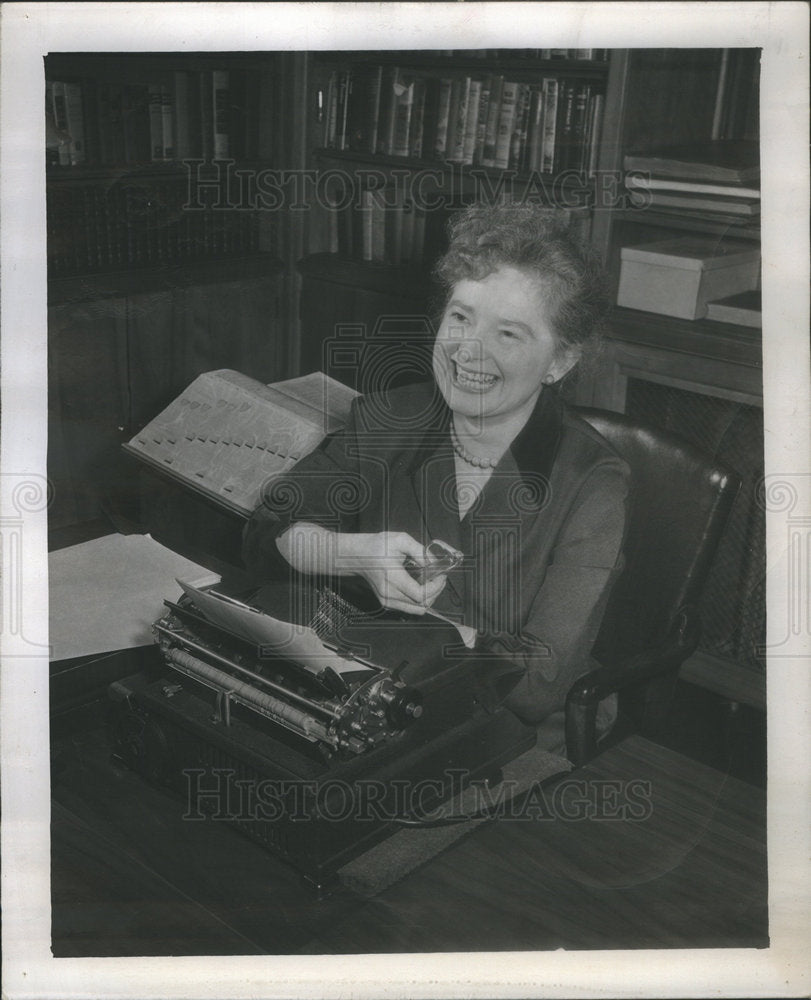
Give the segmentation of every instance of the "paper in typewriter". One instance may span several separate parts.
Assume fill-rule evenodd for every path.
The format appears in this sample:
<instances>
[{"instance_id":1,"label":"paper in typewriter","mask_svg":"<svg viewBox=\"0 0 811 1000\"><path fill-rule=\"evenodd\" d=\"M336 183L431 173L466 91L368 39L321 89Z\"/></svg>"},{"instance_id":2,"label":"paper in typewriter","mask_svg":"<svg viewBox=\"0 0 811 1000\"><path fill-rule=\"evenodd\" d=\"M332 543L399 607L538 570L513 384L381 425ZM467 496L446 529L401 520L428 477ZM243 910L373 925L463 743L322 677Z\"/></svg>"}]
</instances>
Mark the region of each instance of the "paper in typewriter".
<instances>
[{"instance_id":1,"label":"paper in typewriter","mask_svg":"<svg viewBox=\"0 0 811 1000\"><path fill-rule=\"evenodd\" d=\"M218 592L204 591L179 579L179 584L188 597L211 622L246 640L259 647L267 648L317 674L329 666L338 673L357 673L365 669L372 669L355 660L346 659L327 647L313 630L306 626L284 621Z\"/></svg>"},{"instance_id":2,"label":"paper in typewriter","mask_svg":"<svg viewBox=\"0 0 811 1000\"><path fill-rule=\"evenodd\" d=\"M238 372L225 369L202 374L124 447L131 454L232 510L249 514L259 505L261 488L267 480L289 470L299 459L316 448L326 435L346 425L355 391L319 372L267 386Z\"/></svg>"}]
</instances>

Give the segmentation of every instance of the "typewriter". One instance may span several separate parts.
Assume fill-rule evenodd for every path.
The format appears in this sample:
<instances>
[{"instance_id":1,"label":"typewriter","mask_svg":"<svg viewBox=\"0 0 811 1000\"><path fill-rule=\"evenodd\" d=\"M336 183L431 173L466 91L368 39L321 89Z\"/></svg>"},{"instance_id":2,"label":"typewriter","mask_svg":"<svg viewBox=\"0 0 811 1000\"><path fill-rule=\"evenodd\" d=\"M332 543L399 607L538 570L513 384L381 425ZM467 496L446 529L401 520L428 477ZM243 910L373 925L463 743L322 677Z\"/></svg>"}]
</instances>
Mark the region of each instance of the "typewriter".
<instances>
[{"instance_id":1,"label":"typewriter","mask_svg":"<svg viewBox=\"0 0 811 1000\"><path fill-rule=\"evenodd\" d=\"M203 587L182 583L182 597L165 603L165 613L154 623L155 655L148 670L110 685L111 717L117 758L150 780L169 786L183 797L186 817L224 819L297 869L312 886L326 887L342 866L406 824L418 823L471 782L496 776L499 768L533 745L536 735L505 709L484 707L480 693L493 677L465 644L466 637L452 622L430 615L418 618L380 610L349 584L342 592L295 577L246 592L219 585ZM159 424L139 434L141 445L156 438L163 449L168 436ZM170 430L179 447L192 432L187 425ZM193 414L197 408L175 402L172 413ZM230 443L239 435L233 428L225 436ZM249 393L250 385L243 378L239 391ZM243 518L254 499L247 498ZM199 494L199 476L192 489Z\"/></svg>"}]
</instances>

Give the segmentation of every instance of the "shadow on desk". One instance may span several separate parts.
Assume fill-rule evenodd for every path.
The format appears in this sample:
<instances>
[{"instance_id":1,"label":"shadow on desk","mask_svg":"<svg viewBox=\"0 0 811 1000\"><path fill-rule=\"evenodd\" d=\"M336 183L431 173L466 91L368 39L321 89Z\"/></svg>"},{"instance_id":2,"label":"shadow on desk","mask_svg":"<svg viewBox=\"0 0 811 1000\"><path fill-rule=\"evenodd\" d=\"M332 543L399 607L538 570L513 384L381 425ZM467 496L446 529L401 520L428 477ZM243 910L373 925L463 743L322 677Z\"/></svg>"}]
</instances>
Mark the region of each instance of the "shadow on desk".
<instances>
[{"instance_id":1,"label":"shadow on desk","mask_svg":"<svg viewBox=\"0 0 811 1000\"><path fill-rule=\"evenodd\" d=\"M388 952L768 946L764 792L634 735L526 801L516 815L485 824L374 899L359 899L343 888L322 902L301 884L297 874L223 822L183 820L183 801L114 765L103 727L65 733L58 742L60 767L53 780L52 847L53 949L56 957L99 956Z\"/></svg>"}]
</instances>

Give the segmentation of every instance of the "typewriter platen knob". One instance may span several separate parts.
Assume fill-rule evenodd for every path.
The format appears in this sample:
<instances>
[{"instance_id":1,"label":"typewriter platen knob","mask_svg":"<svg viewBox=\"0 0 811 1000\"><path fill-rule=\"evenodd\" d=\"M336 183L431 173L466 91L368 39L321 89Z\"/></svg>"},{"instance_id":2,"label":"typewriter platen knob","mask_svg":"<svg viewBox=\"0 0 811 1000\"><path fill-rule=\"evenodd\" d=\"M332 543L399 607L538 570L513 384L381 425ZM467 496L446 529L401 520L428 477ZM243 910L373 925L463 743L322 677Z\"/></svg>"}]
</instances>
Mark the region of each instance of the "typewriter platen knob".
<instances>
[{"instance_id":1,"label":"typewriter platen knob","mask_svg":"<svg viewBox=\"0 0 811 1000\"><path fill-rule=\"evenodd\" d=\"M384 706L387 720L395 729L401 729L422 715L423 709L421 692L415 688L398 683L380 690L380 699Z\"/></svg>"}]
</instances>

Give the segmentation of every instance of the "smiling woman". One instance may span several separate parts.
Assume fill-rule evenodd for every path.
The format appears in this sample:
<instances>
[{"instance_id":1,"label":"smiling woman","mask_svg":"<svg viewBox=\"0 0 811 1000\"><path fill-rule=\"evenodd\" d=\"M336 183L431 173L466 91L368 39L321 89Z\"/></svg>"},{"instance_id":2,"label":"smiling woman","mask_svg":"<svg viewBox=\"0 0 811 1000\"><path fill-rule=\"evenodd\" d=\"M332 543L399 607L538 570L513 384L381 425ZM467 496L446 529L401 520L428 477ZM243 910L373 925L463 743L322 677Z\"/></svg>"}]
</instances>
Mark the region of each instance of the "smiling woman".
<instances>
[{"instance_id":1,"label":"smiling woman","mask_svg":"<svg viewBox=\"0 0 811 1000\"><path fill-rule=\"evenodd\" d=\"M476 655L509 667L513 687L496 692L524 721L541 724L538 740L547 747L561 747L564 696L574 680L594 666L589 655L621 556L628 469L603 438L563 403L557 385L592 348L604 310L602 274L594 258L541 208L527 205L470 208L452 221L449 250L437 268L447 291L447 303L433 350L434 383L370 394L356 401L349 426L303 460L284 481L277 481L245 529L245 563L260 580L291 569L305 574L360 577L383 606L419 616L429 607L477 630ZM413 563L424 565L430 540L438 538L465 555L462 563L424 583L414 578Z\"/></svg>"}]
</instances>

